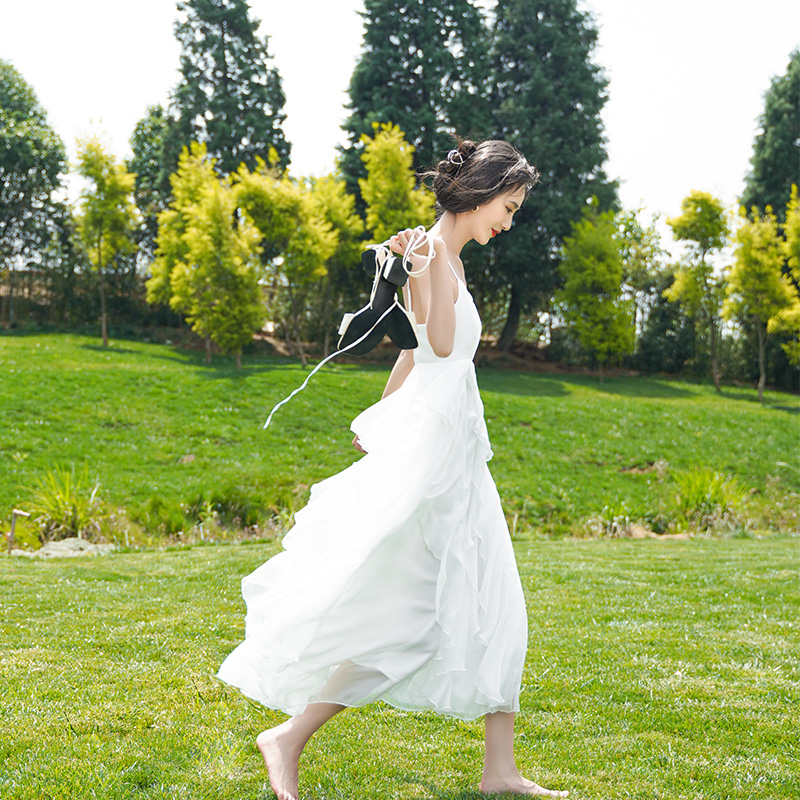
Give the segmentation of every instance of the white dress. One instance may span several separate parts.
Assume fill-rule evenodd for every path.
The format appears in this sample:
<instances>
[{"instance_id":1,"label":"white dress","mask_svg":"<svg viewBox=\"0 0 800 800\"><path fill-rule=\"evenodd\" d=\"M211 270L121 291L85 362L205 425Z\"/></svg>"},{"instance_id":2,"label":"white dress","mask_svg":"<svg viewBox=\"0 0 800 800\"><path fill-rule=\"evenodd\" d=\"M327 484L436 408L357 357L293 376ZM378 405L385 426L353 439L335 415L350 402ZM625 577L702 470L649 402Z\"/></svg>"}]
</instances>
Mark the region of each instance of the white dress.
<instances>
[{"instance_id":1,"label":"white dress","mask_svg":"<svg viewBox=\"0 0 800 800\"><path fill-rule=\"evenodd\" d=\"M224 661L215 677L266 706L292 715L302 712L308 703L324 701L357 707L379 699L404 710L427 709L468 720L494 711L517 711L527 640L527 617L518 571L500 500L486 462L492 457L472 359L479 343L481 324L477 309L464 283L458 279L454 349L445 359L434 355L421 324L414 366L399 389L358 415L351 425L367 454L344 470L312 486L309 503L297 513L295 525L283 540L284 550L241 580L246 607L246 638Z\"/></svg>"}]
</instances>

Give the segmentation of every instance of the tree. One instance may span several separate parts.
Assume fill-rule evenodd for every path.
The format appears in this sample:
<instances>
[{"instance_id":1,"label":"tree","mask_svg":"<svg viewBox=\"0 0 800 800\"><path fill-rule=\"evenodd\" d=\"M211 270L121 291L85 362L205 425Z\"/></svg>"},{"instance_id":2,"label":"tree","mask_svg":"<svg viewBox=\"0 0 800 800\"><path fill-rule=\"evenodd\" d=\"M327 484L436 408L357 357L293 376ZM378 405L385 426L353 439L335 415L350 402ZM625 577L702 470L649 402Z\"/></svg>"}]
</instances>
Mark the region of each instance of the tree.
<instances>
[{"instance_id":1,"label":"tree","mask_svg":"<svg viewBox=\"0 0 800 800\"><path fill-rule=\"evenodd\" d=\"M789 306L781 310L768 322L768 333L776 333L787 338L782 347L792 365L800 367L800 295L800 245L800 198L797 185L793 185L785 216L783 250L787 268L792 279L796 297Z\"/></svg>"},{"instance_id":2,"label":"tree","mask_svg":"<svg viewBox=\"0 0 800 800\"><path fill-rule=\"evenodd\" d=\"M679 303L671 302L665 297L665 290L673 284L677 267L673 265L668 265L657 276L654 288L654 294L647 318L644 322L636 345L635 364L637 368L649 373L665 372L675 374L681 373L696 351L697 330L693 319L685 314Z\"/></svg>"},{"instance_id":3,"label":"tree","mask_svg":"<svg viewBox=\"0 0 800 800\"><path fill-rule=\"evenodd\" d=\"M193 209L185 230L186 259L175 264L172 277L173 295L169 303L174 309L185 314L187 321L195 332L218 345L223 352L235 354L236 369L241 368L242 346L252 340L254 332L262 326L265 314L259 281L260 271L257 259L258 232L250 221L238 219L235 196L227 180L223 179L203 186L200 201Z\"/></svg>"},{"instance_id":4,"label":"tree","mask_svg":"<svg viewBox=\"0 0 800 800\"><path fill-rule=\"evenodd\" d=\"M268 37L260 38L257 34L261 21L250 16L248 0L182 0L177 7L186 17L175 24L175 32L182 48L180 63L181 78L173 93L171 110L174 117L166 143L166 163L174 165L183 147L195 141L203 142L222 174L234 173L242 162L254 170L257 156L265 157L271 148L277 153L281 166L288 164L290 148L282 130L285 99L278 70L270 65Z\"/></svg>"},{"instance_id":5,"label":"tree","mask_svg":"<svg viewBox=\"0 0 800 800\"><path fill-rule=\"evenodd\" d=\"M633 301L634 321L635 330L639 331L645 323L647 313L655 298L655 290L660 281L664 251L660 244L660 236L655 226L656 216L650 225L643 225L639 220L640 209L632 211L622 210L616 216L618 246L623 270L623 288Z\"/></svg>"},{"instance_id":6,"label":"tree","mask_svg":"<svg viewBox=\"0 0 800 800\"><path fill-rule=\"evenodd\" d=\"M635 336L632 313L633 302L622 298L623 269L617 237L617 224L613 211L599 213L594 204L579 222L572 225L572 233L565 238L559 271L565 284L556 297L556 303L562 310L564 318L573 329L581 345L599 363L601 380L603 366L613 359L633 351Z\"/></svg>"},{"instance_id":7,"label":"tree","mask_svg":"<svg viewBox=\"0 0 800 800\"><path fill-rule=\"evenodd\" d=\"M362 269L360 257L363 246L364 223L355 211L355 197L347 193L344 179L338 174L331 174L312 181L310 188L312 200L320 217L330 226L336 236L336 247L325 263L326 272L323 291L317 296L318 318L323 338L323 357L328 355L330 347L330 332L336 329L343 310L358 307L366 289L366 276Z\"/></svg>"},{"instance_id":8,"label":"tree","mask_svg":"<svg viewBox=\"0 0 800 800\"><path fill-rule=\"evenodd\" d=\"M164 148L169 129L169 118L164 108L160 105L147 107L145 116L136 124L130 142L133 157L127 162L127 169L136 175L134 194L137 206L142 216L142 226L138 238L138 243L143 255L148 262L153 260L155 248L155 242L158 231L158 214L167 207L169 200L169 175L166 171Z\"/></svg>"},{"instance_id":9,"label":"tree","mask_svg":"<svg viewBox=\"0 0 800 800\"><path fill-rule=\"evenodd\" d=\"M765 96L764 110L759 119L760 132L755 139L750 171L746 177L745 188L742 197L742 204L749 209L754 207L763 213L768 205L775 209L781 220L790 197L791 185L800 181L800 48L792 53L785 74L774 78Z\"/></svg>"},{"instance_id":10,"label":"tree","mask_svg":"<svg viewBox=\"0 0 800 800\"><path fill-rule=\"evenodd\" d=\"M491 95L495 112L495 133L516 145L541 171L542 179L516 217L513 228L496 242L493 269L498 285L510 288L506 323L497 347L504 351L511 347L521 314L546 308L558 283L561 244L570 231L571 222L580 219L588 198L597 197L601 211L615 206L617 185L606 177L602 166L606 160L605 143L600 113L606 100L607 80L592 59L598 33L590 13L578 10L576 0L509 0L496 6L491 61L493 73Z\"/></svg>"},{"instance_id":11,"label":"tree","mask_svg":"<svg viewBox=\"0 0 800 800\"><path fill-rule=\"evenodd\" d=\"M758 399L763 402L763 390L766 378L765 349L769 321L784 309L789 308L797 298L797 293L787 276L782 275L783 254L777 219L769 207L762 217L755 208L751 211L753 219L742 218L736 236L737 245L735 263L729 275L724 313L727 319L737 319L742 323L751 327L755 333L759 368Z\"/></svg>"},{"instance_id":12,"label":"tree","mask_svg":"<svg viewBox=\"0 0 800 800\"><path fill-rule=\"evenodd\" d=\"M351 144L343 150L342 167L350 192L357 192L357 181L366 177L361 157L364 147L364 136L372 136L375 123L393 123L401 127L413 149L415 169L431 166L454 146L453 134L484 136L491 132L491 119L485 92L487 83L486 32L481 10L473 0L365 0L362 54L352 76L349 89L351 114L343 125Z\"/></svg>"},{"instance_id":13,"label":"tree","mask_svg":"<svg viewBox=\"0 0 800 800\"><path fill-rule=\"evenodd\" d=\"M156 256L146 286L148 302L169 305L173 296L172 277L175 266L186 259L188 252L188 245L185 235L195 206L201 202L204 189L216 180L213 160L208 157L205 146L195 143L188 149L183 149L176 172L170 178L172 198L167 209L159 213ZM206 362L210 361L210 339L206 339Z\"/></svg>"},{"instance_id":14,"label":"tree","mask_svg":"<svg viewBox=\"0 0 800 800\"><path fill-rule=\"evenodd\" d=\"M425 187L415 188L415 180L412 168L414 148L405 141L404 133L395 125L388 123L375 126L373 137L363 136L364 151L362 156L368 176L358 182L366 205L366 226L371 231L376 242L383 242L399 230L420 225L428 226L434 222L434 196Z\"/></svg>"},{"instance_id":15,"label":"tree","mask_svg":"<svg viewBox=\"0 0 800 800\"><path fill-rule=\"evenodd\" d=\"M239 214L236 195L228 178L216 176L214 160L208 156L205 146L196 143L182 153L177 171L172 179L173 198L169 207L159 215L158 248L152 276L147 282L148 302L167 302L175 310L183 313L192 329L206 341L206 363L211 361L211 342L216 343L222 351L235 354L237 368L241 368L241 350L264 321L264 308L260 285L261 269L258 259L259 233L251 221Z\"/></svg>"},{"instance_id":16,"label":"tree","mask_svg":"<svg viewBox=\"0 0 800 800\"><path fill-rule=\"evenodd\" d=\"M19 258L38 259L53 235L54 203L52 195L62 184L62 176L66 169L66 154L64 144L48 122L46 113L40 105L32 88L9 62L0 60L0 268L8 271L8 313L10 322L14 322L14 261Z\"/></svg>"},{"instance_id":17,"label":"tree","mask_svg":"<svg viewBox=\"0 0 800 800\"><path fill-rule=\"evenodd\" d=\"M708 327L712 377L715 388L720 392L720 381L717 350L720 326L720 316L724 293L724 283L721 276L715 274L713 266L706 261L709 254L722 249L727 240L729 229L722 203L707 192L693 191L681 202L682 214L678 217L668 219L667 223L672 229L677 240L686 242L690 252L689 260L677 269L674 282L664 293L671 302L680 302L691 315Z\"/></svg>"},{"instance_id":18,"label":"tree","mask_svg":"<svg viewBox=\"0 0 800 800\"><path fill-rule=\"evenodd\" d=\"M108 346L105 271L117 256L134 251L133 233L138 221L132 197L136 177L127 171L122 163L116 163L96 136L77 141L78 173L90 183L81 195L81 209L78 218L78 225L87 254L99 277L101 308L101 331L104 348Z\"/></svg>"},{"instance_id":19,"label":"tree","mask_svg":"<svg viewBox=\"0 0 800 800\"><path fill-rule=\"evenodd\" d=\"M287 343L290 335L294 338L302 363L306 366L306 357L302 344L301 333L308 306L308 296L311 289L318 288L317 281L326 277L326 263L336 250L338 235L324 219L307 186L295 182L275 168L270 168L261 160L258 169L252 173L243 164L234 176L236 196L240 207L253 222L259 234L263 254L268 292L267 310L283 319Z\"/></svg>"}]
</instances>

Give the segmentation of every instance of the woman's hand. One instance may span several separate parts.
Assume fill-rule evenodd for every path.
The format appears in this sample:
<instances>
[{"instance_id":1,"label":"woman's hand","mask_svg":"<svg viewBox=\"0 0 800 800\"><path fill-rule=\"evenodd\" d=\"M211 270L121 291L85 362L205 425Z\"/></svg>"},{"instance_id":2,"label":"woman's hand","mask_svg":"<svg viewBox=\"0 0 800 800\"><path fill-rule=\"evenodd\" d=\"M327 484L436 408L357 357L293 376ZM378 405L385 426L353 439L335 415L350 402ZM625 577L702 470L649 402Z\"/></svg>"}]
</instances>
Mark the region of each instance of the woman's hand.
<instances>
[{"instance_id":1,"label":"woman's hand","mask_svg":"<svg viewBox=\"0 0 800 800\"><path fill-rule=\"evenodd\" d=\"M354 436L354 437L352 442L355 449L360 452L365 454L368 452L367 451L363 449L358 439L358 435Z\"/></svg>"},{"instance_id":2,"label":"woman's hand","mask_svg":"<svg viewBox=\"0 0 800 800\"><path fill-rule=\"evenodd\" d=\"M421 233L420 229L403 229L389 239L389 246L392 251L400 255L405 254L410 244L415 244L414 254L409 254L408 259L413 270L418 270L424 267L428 261L429 247L433 247L434 256L440 253L446 253L446 247L444 241L440 238Z\"/></svg>"}]
</instances>

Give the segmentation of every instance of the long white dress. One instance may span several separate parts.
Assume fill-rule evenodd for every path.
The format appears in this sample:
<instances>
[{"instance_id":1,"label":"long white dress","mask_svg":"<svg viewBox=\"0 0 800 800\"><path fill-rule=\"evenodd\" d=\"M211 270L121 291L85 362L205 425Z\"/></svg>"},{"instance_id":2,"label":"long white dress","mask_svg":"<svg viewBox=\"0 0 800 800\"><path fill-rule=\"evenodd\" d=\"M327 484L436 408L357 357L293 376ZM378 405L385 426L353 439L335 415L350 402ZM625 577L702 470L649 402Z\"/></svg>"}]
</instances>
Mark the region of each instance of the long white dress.
<instances>
[{"instance_id":1,"label":"long white dress","mask_svg":"<svg viewBox=\"0 0 800 800\"><path fill-rule=\"evenodd\" d=\"M379 699L404 710L427 709L468 720L494 711L517 711L527 640L526 608L508 530L487 461L492 457L473 362L481 333L480 317L465 284L458 278L454 349L445 359L434 355L421 324L413 368L399 389L358 415L351 425L367 454L344 470L312 486L309 503L297 513L295 525L283 540L284 550L241 580L246 609L246 639L227 656L215 677L266 706L292 714L301 713L308 703L324 701L357 707Z\"/></svg>"}]
</instances>

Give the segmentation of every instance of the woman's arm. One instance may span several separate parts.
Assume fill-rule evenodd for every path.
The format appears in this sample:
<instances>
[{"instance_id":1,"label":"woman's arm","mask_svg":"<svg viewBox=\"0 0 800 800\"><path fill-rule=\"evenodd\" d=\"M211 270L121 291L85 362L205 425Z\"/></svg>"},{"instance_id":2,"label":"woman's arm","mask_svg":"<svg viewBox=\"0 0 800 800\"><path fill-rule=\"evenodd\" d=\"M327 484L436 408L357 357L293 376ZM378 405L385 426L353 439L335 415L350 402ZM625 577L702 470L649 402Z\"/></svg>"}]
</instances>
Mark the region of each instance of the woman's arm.
<instances>
[{"instance_id":1,"label":"woman's arm","mask_svg":"<svg viewBox=\"0 0 800 800\"><path fill-rule=\"evenodd\" d=\"M414 359L413 350L402 350L399 355L391 372L381 399L385 398L398 389L404 382L414 365Z\"/></svg>"},{"instance_id":2,"label":"woman's arm","mask_svg":"<svg viewBox=\"0 0 800 800\"><path fill-rule=\"evenodd\" d=\"M441 240L434 240L435 255L429 267L430 283L426 320L426 334L432 349L438 357L447 357L452 353L455 333L455 308L452 293L451 272L447 258L445 243Z\"/></svg>"},{"instance_id":3,"label":"woman's arm","mask_svg":"<svg viewBox=\"0 0 800 800\"><path fill-rule=\"evenodd\" d=\"M414 365L414 357L413 350L401 350L391 372L383 393L381 399L386 397L398 389L404 382ZM362 453L366 453L359 443L357 435L353 439L353 446ZM408 294L405 287L403 287L403 293L406 307L409 307Z\"/></svg>"},{"instance_id":4,"label":"woman's arm","mask_svg":"<svg viewBox=\"0 0 800 800\"><path fill-rule=\"evenodd\" d=\"M391 372L381 399L386 397L398 389L404 382L414 365L413 350L402 350L399 355ZM352 441L354 448L360 452L364 453L368 452L362 448L356 434Z\"/></svg>"},{"instance_id":5,"label":"woman's arm","mask_svg":"<svg viewBox=\"0 0 800 800\"><path fill-rule=\"evenodd\" d=\"M410 281L415 281L416 296L426 298L426 313L425 322L427 338L434 353L440 357L447 357L452 353L455 333L455 310L452 289L451 271L447 256L446 244L441 238L435 237L430 240L434 248L434 255L430 262L429 269L418 278L411 278ZM415 231L407 229L390 238L390 248L397 253L405 252L411 239L415 236ZM421 254L413 254L409 259L413 268L417 270L424 259Z\"/></svg>"}]
</instances>

